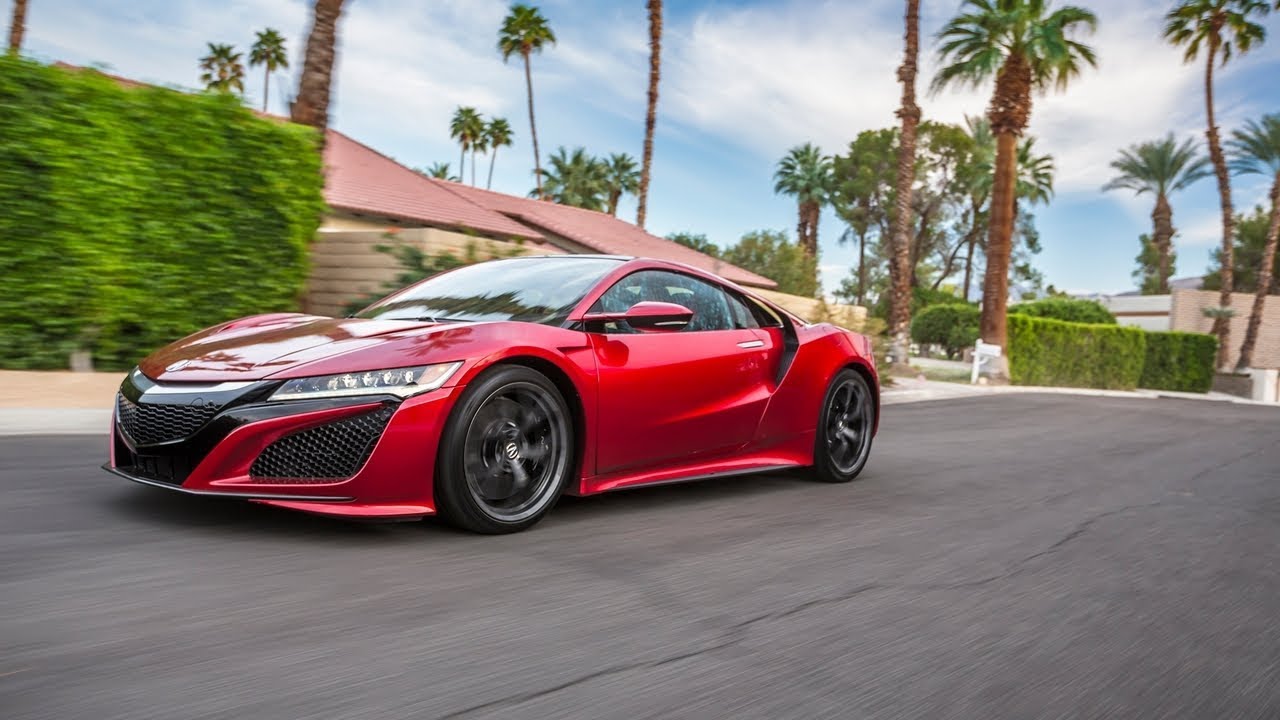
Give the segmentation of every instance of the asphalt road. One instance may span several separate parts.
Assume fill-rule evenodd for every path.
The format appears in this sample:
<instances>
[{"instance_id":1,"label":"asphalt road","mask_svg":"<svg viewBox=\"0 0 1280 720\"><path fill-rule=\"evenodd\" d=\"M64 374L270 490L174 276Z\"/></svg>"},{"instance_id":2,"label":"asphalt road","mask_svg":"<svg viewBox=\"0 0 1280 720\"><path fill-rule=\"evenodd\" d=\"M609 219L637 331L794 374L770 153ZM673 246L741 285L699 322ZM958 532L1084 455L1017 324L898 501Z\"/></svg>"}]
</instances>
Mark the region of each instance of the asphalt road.
<instances>
[{"instance_id":1,"label":"asphalt road","mask_svg":"<svg viewBox=\"0 0 1280 720\"><path fill-rule=\"evenodd\" d=\"M863 480L833 487L786 476L760 476L567 500L531 534L494 538L458 534L435 524L355 525L234 503L188 498L132 485L101 472L102 440L88 437L0 438L0 716L7 720L427 718L1212 718L1280 718L1280 410L1207 402L1012 395L890 407Z\"/></svg>"}]
</instances>

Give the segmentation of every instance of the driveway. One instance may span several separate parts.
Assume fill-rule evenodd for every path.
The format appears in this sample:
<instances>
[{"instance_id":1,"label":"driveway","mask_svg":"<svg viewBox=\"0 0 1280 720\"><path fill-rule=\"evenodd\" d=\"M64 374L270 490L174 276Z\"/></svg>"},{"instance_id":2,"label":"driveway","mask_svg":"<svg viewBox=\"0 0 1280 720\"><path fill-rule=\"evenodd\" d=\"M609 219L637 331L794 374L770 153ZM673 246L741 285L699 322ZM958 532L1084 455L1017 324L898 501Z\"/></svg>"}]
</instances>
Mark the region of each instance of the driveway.
<instances>
[{"instance_id":1,"label":"driveway","mask_svg":"<svg viewBox=\"0 0 1280 720\"><path fill-rule=\"evenodd\" d=\"M1018 394L889 406L868 470L856 484L829 487L792 476L767 475L567 500L530 534L493 538L457 534L435 524L355 525L234 503L182 497L132 485L101 472L103 438L73 436L0 439L0 717L17 719L576 718L1280 718L1280 410L1223 403Z\"/></svg>"}]
</instances>

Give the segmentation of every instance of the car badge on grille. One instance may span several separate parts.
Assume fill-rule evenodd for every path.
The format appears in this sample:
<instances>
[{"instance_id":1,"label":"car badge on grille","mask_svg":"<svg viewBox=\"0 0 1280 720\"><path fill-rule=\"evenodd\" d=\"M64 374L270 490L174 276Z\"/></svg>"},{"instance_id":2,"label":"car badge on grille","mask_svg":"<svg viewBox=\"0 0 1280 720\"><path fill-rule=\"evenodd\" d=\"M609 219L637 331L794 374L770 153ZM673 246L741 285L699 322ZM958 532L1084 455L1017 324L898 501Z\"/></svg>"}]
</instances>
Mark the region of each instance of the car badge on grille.
<instances>
[{"instance_id":1,"label":"car badge on grille","mask_svg":"<svg viewBox=\"0 0 1280 720\"><path fill-rule=\"evenodd\" d=\"M185 359L173 363L167 366L165 369L166 372L170 372L179 370L187 366L190 362L190 360L185 360Z\"/></svg>"}]
</instances>

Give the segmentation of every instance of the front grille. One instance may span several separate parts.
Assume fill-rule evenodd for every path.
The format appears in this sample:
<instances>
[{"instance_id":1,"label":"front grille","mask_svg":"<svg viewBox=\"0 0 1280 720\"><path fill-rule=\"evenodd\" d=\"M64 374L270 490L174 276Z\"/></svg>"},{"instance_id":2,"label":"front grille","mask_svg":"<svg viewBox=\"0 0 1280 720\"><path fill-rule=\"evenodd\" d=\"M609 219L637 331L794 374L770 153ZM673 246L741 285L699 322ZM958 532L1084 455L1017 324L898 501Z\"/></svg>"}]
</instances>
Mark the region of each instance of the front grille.
<instances>
[{"instance_id":1,"label":"front grille","mask_svg":"<svg viewBox=\"0 0 1280 720\"><path fill-rule=\"evenodd\" d=\"M188 437L203 426L221 409L216 404L172 404L134 403L122 395L117 396L117 417L122 430L138 445L150 445L178 440Z\"/></svg>"},{"instance_id":2,"label":"front grille","mask_svg":"<svg viewBox=\"0 0 1280 720\"><path fill-rule=\"evenodd\" d=\"M364 465L394 411L390 406L378 410L294 433L278 439L263 450L251 467L250 475L256 482L293 483L351 478Z\"/></svg>"}]
</instances>

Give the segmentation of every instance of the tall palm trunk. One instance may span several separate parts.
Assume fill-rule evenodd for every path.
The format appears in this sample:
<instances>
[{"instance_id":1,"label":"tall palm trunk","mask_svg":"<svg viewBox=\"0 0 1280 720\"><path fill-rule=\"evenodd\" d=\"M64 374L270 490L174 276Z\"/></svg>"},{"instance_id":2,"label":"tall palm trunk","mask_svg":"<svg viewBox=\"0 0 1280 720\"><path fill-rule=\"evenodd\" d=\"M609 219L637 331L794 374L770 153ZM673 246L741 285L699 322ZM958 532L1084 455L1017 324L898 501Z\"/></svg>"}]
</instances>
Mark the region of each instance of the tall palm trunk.
<instances>
[{"instance_id":1,"label":"tall palm trunk","mask_svg":"<svg viewBox=\"0 0 1280 720\"><path fill-rule=\"evenodd\" d=\"M810 253L808 241L808 222L809 214L807 208L807 203L802 201L798 205L797 242L806 253Z\"/></svg>"},{"instance_id":2,"label":"tall palm trunk","mask_svg":"<svg viewBox=\"0 0 1280 720\"><path fill-rule=\"evenodd\" d=\"M1171 275L1170 260L1172 239L1175 231L1172 222L1172 209L1165 194L1161 193L1157 197L1155 208L1152 213L1153 227L1153 243L1158 253L1158 284L1156 294L1164 295L1169 293L1169 280Z\"/></svg>"},{"instance_id":3,"label":"tall palm trunk","mask_svg":"<svg viewBox=\"0 0 1280 720\"><path fill-rule=\"evenodd\" d=\"M476 181L476 164L475 160L476 154L476 149L473 147L471 151L471 183L474 188Z\"/></svg>"},{"instance_id":4,"label":"tall palm trunk","mask_svg":"<svg viewBox=\"0 0 1280 720\"><path fill-rule=\"evenodd\" d=\"M1017 135L1007 130L997 134L996 168L991 203L991 215L987 246L987 260L983 286L983 297L980 330L981 337L986 342L1007 349L1007 325L1006 318L1009 268L1014 216ZM991 374L995 382L1008 382L1007 356L1003 354L990 362Z\"/></svg>"},{"instance_id":5,"label":"tall palm trunk","mask_svg":"<svg viewBox=\"0 0 1280 720\"><path fill-rule=\"evenodd\" d=\"M313 23L307 43L297 97L292 107L291 118L294 122L311 126L321 130L321 143L325 142L323 132L328 126L329 116L328 112L337 39L337 24L342 10L343 0L314 0Z\"/></svg>"},{"instance_id":6,"label":"tall palm trunk","mask_svg":"<svg viewBox=\"0 0 1280 720\"><path fill-rule=\"evenodd\" d=\"M607 211L609 215L616 217L617 209L621 195L621 191L615 189L609 191L607 205Z\"/></svg>"},{"instance_id":7,"label":"tall palm trunk","mask_svg":"<svg viewBox=\"0 0 1280 720\"><path fill-rule=\"evenodd\" d=\"M1277 251L1277 246L1280 241L1280 172L1275 177L1270 195L1272 204L1268 232L1258 272L1257 287L1244 338L1235 370L1240 373L1252 364L1252 357L1256 344L1266 300L1273 280L1273 272Z\"/></svg>"},{"instance_id":8,"label":"tall palm trunk","mask_svg":"<svg viewBox=\"0 0 1280 720\"><path fill-rule=\"evenodd\" d=\"M268 67L264 72L264 98L262 112L266 113L268 109L269 93L269 88L270 70Z\"/></svg>"},{"instance_id":9,"label":"tall palm trunk","mask_svg":"<svg viewBox=\"0 0 1280 720\"><path fill-rule=\"evenodd\" d=\"M642 228L646 225L647 201L650 179L660 72L660 59L662 28L662 0L648 0L650 35L650 64L647 111L641 175L638 194L637 225Z\"/></svg>"},{"instance_id":10,"label":"tall palm trunk","mask_svg":"<svg viewBox=\"0 0 1280 720\"><path fill-rule=\"evenodd\" d=\"M1220 274L1221 282L1219 306L1223 308L1230 308L1233 288L1234 248L1234 216L1227 164L1223 153L1215 120L1213 89L1213 71L1219 47L1219 39L1216 31L1209 39L1205 76L1205 89L1208 145L1210 157L1214 168L1219 190L1223 231ZM1224 313L1215 316L1213 333L1219 337L1218 366L1223 367L1228 363L1230 336L1230 317Z\"/></svg>"},{"instance_id":11,"label":"tall palm trunk","mask_svg":"<svg viewBox=\"0 0 1280 720\"><path fill-rule=\"evenodd\" d=\"M467 145L465 142L461 144L459 168L458 169L458 180L461 184L465 182L466 170L466 159Z\"/></svg>"},{"instance_id":12,"label":"tall palm trunk","mask_svg":"<svg viewBox=\"0 0 1280 720\"><path fill-rule=\"evenodd\" d=\"M992 382L1001 384L1009 382L1007 322L1008 277L1016 212L1017 142L1030 120L1031 106L1032 70L1026 58L1020 54L1010 54L998 73L988 115L997 146L990 207L980 331L981 338L989 344L996 345L1007 351L991 359L988 366Z\"/></svg>"},{"instance_id":13,"label":"tall palm trunk","mask_svg":"<svg viewBox=\"0 0 1280 720\"><path fill-rule=\"evenodd\" d=\"M914 177L917 128L921 115L915 93L919 48L919 0L907 0L905 16L905 48L903 61L898 70L898 78L902 85L901 105L897 113L901 121L901 134L897 162L895 219L891 243L892 253L891 272L892 286L889 318L890 350L893 365L900 369L908 369L913 268L910 261L909 232L911 225L911 206Z\"/></svg>"},{"instance_id":14,"label":"tall palm trunk","mask_svg":"<svg viewBox=\"0 0 1280 720\"><path fill-rule=\"evenodd\" d=\"M531 77L530 50L526 48L522 52L524 62L526 79L528 110L530 121L531 135L535 165L535 170L537 193L538 199L545 199L543 191L543 175L541 169L535 118L533 92Z\"/></svg>"},{"instance_id":15,"label":"tall palm trunk","mask_svg":"<svg viewBox=\"0 0 1280 720\"><path fill-rule=\"evenodd\" d=\"M8 50L10 54L16 55L20 52L25 32L25 21L27 6L27 0L14 0L14 3L9 35Z\"/></svg>"},{"instance_id":16,"label":"tall palm trunk","mask_svg":"<svg viewBox=\"0 0 1280 720\"><path fill-rule=\"evenodd\" d=\"M809 229L808 249L811 257L817 258L819 253L818 244L818 231L821 212L821 205L815 202L809 204L809 221L808 225Z\"/></svg>"},{"instance_id":17,"label":"tall palm trunk","mask_svg":"<svg viewBox=\"0 0 1280 720\"><path fill-rule=\"evenodd\" d=\"M491 189L493 175L496 158L496 154L498 150L496 144L492 149L490 157L490 167L488 173L488 177L486 185L486 189Z\"/></svg>"}]
</instances>

